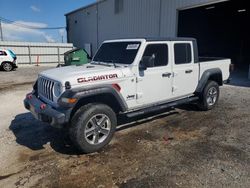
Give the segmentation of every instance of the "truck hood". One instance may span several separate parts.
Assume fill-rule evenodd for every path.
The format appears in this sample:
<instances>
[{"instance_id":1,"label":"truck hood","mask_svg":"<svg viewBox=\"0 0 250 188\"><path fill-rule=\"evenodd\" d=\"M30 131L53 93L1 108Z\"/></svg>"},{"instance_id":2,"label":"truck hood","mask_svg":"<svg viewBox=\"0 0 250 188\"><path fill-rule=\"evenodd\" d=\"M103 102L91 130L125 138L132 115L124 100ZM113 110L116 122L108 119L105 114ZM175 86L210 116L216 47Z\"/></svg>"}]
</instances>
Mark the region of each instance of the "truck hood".
<instances>
[{"instance_id":1,"label":"truck hood","mask_svg":"<svg viewBox=\"0 0 250 188\"><path fill-rule=\"evenodd\" d=\"M78 66L67 66L65 67L55 68L41 72L38 77L43 77L51 79L60 82L63 86L66 81L70 82L71 86L75 86L85 84L85 85L103 82L110 82L113 80L121 79L126 77L130 75L131 73L130 68L126 67L118 67L101 65L87 64L86 65Z\"/></svg>"}]
</instances>

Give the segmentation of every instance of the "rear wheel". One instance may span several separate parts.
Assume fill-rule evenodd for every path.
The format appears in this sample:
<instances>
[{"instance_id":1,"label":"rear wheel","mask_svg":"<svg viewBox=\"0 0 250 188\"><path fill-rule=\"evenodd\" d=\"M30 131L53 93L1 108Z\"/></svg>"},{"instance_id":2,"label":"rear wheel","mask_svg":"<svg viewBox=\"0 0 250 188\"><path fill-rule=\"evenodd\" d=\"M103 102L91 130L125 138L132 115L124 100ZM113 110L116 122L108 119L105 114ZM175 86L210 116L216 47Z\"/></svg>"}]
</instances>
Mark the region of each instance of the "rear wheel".
<instances>
[{"instance_id":1,"label":"rear wheel","mask_svg":"<svg viewBox=\"0 0 250 188\"><path fill-rule=\"evenodd\" d=\"M208 81L206 85L201 94L198 106L200 109L205 111L210 110L217 104L219 97L220 92L219 90L219 86L217 82L213 81Z\"/></svg>"},{"instance_id":2,"label":"rear wheel","mask_svg":"<svg viewBox=\"0 0 250 188\"><path fill-rule=\"evenodd\" d=\"M14 69L13 68L13 67L11 63L7 62L6 62L2 64L3 71L4 70L8 72Z\"/></svg>"},{"instance_id":3,"label":"rear wheel","mask_svg":"<svg viewBox=\"0 0 250 188\"><path fill-rule=\"evenodd\" d=\"M72 122L70 128L70 138L75 144L81 152L86 153L90 153L95 152L101 149L110 142L112 138L116 128L117 122L116 115L112 109L108 106L103 104L88 104L78 110L72 118Z\"/></svg>"}]
</instances>

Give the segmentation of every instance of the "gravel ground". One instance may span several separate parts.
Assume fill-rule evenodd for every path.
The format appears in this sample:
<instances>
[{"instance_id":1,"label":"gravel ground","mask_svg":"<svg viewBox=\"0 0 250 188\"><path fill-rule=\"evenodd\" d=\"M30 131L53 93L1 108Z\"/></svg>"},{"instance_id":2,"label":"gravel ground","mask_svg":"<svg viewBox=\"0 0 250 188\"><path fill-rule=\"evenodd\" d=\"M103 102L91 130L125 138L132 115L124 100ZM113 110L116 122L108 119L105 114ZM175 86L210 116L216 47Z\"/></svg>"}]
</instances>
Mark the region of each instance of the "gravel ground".
<instances>
[{"instance_id":1,"label":"gravel ground","mask_svg":"<svg viewBox=\"0 0 250 188\"><path fill-rule=\"evenodd\" d=\"M142 117L130 124L120 125L113 140L103 151L88 155L79 155L63 132L35 120L23 107L22 101L26 93L30 91L32 84L18 85L14 87L0 90L0 120L0 159L1 163L0 174L0 187L122 187L224 187L250 187L250 87L228 86L222 87L220 100L216 108L207 112L201 112L192 106L185 106L170 112L163 113L157 116L153 114L148 118Z\"/></svg>"},{"instance_id":2,"label":"gravel ground","mask_svg":"<svg viewBox=\"0 0 250 188\"><path fill-rule=\"evenodd\" d=\"M58 65L56 64L53 64L49 65L42 65L38 66L34 65L20 65L15 71L7 72L0 70L0 90L1 90L13 87L20 85L27 84L31 84L36 80L38 72L52 68L56 67Z\"/></svg>"}]
</instances>

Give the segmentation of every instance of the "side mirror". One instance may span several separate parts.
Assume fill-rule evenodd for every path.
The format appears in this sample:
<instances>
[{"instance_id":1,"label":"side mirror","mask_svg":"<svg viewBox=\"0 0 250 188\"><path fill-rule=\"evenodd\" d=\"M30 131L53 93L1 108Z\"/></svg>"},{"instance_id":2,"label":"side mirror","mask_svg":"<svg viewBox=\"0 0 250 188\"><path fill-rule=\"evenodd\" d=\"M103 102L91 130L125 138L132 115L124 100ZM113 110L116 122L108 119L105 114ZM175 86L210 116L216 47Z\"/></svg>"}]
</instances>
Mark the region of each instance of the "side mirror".
<instances>
[{"instance_id":1,"label":"side mirror","mask_svg":"<svg viewBox=\"0 0 250 188\"><path fill-rule=\"evenodd\" d=\"M146 63L142 60L141 59L139 66L139 71L143 71L147 70L147 68Z\"/></svg>"},{"instance_id":2,"label":"side mirror","mask_svg":"<svg viewBox=\"0 0 250 188\"><path fill-rule=\"evenodd\" d=\"M151 56L144 56L140 62L139 66L139 70L142 71L147 70L148 67L154 67L154 64L155 58Z\"/></svg>"}]
</instances>

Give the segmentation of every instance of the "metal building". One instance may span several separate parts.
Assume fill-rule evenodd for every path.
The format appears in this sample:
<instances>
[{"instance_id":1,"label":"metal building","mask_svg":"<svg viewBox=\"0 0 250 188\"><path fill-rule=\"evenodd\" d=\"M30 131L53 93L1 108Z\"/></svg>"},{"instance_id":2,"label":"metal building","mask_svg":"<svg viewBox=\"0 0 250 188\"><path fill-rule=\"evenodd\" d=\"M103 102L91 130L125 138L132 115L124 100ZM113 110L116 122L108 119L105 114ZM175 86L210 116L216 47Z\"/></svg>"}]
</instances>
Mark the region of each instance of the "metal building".
<instances>
[{"instance_id":1,"label":"metal building","mask_svg":"<svg viewBox=\"0 0 250 188\"><path fill-rule=\"evenodd\" d=\"M177 36L188 37L193 37L197 38L201 56L217 56L230 58L240 67L244 67L248 66L250 60L250 56L248 52L250 48L248 20L250 20L249 11L249 6L244 0L152 0L101 0L66 14L68 41L74 44L74 46L84 48L93 54L104 40L120 38L149 37L173 37Z\"/></svg>"}]
</instances>

